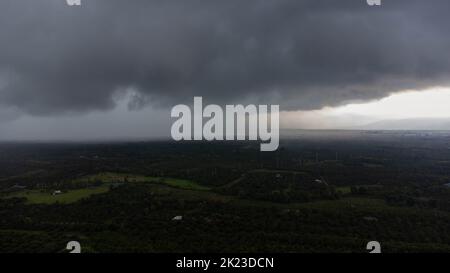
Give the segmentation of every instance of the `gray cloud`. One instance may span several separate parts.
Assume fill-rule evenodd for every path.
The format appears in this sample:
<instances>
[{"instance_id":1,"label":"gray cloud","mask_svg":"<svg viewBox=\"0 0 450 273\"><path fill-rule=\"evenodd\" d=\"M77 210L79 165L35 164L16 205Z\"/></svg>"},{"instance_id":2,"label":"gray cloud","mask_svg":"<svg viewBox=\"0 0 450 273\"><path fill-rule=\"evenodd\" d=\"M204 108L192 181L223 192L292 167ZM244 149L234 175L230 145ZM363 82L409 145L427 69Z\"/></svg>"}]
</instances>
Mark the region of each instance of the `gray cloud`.
<instances>
[{"instance_id":1,"label":"gray cloud","mask_svg":"<svg viewBox=\"0 0 450 273\"><path fill-rule=\"evenodd\" d=\"M408 88L424 88L429 86L449 84L450 56L447 51L450 45L450 19L447 15L450 5L448 0L421 1L409 0L384 1L381 8L368 7L364 0L307 0L260 0L157 1L145 0L83 0L83 7L67 7L64 0L1 0L0 6L0 104L34 115L52 115L68 112L82 112L112 109L116 103L115 96L131 89L137 92L129 104L130 109L138 109L148 103L164 106L192 100L193 95L203 95L206 100L216 103L239 102L245 101L278 103L285 109L316 109L326 105L338 105L348 101L373 99Z\"/></svg>"}]
</instances>

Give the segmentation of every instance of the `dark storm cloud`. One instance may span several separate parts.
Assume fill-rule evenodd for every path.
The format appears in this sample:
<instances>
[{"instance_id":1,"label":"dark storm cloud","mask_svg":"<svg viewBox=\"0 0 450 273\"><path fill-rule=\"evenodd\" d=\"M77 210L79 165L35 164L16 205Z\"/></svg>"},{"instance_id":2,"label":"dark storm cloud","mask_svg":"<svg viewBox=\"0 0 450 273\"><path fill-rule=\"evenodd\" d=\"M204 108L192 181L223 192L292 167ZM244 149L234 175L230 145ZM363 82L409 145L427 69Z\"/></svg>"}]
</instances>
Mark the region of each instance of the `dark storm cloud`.
<instances>
[{"instance_id":1,"label":"dark storm cloud","mask_svg":"<svg viewBox=\"0 0 450 273\"><path fill-rule=\"evenodd\" d=\"M141 0L82 0L83 7L67 7L64 0L1 0L0 5L0 105L14 107L31 114L46 115L64 112L110 109L116 104L114 98L127 90L136 91L129 107L138 108L147 103L169 105L192 100L193 95L203 95L205 100L217 103L238 102L248 99L255 103L268 102L280 104L285 109L310 109L352 101L378 98L406 88L419 88L448 84L450 68L450 18L447 14L450 4L447 0L421 1L405 0L383 1L383 7L368 7L364 0L313 0L309 1L257 0L159 1Z\"/></svg>"}]
</instances>

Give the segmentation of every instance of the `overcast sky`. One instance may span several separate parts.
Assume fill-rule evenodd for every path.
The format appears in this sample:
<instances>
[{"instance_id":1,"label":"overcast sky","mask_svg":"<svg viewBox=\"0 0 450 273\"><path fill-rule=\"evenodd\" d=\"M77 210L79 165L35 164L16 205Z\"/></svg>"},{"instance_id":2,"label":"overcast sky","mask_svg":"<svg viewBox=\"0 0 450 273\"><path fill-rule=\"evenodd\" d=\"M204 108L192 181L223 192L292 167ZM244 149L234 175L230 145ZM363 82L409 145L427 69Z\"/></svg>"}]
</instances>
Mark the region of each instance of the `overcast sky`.
<instances>
[{"instance_id":1,"label":"overcast sky","mask_svg":"<svg viewBox=\"0 0 450 273\"><path fill-rule=\"evenodd\" d=\"M302 120L313 121L317 127L332 128L333 119L326 120L324 109L338 109L338 120L346 119L345 126L375 120L371 117L360 118L365 113L339 112L346 105L382 99L392 94L409 90L425 91L440 86L442 90L450 86L450 15L450 0L406 0L384 1L381 7L369 7L364 0L245 0L168 0L162 1L140 0L82 0L82 7L68 7L64 0L1 0L0 5L0 139L79 139L166 136L170 127L169 109L175 104L192 102L194 95L202 95L206 103L224 104L229 103L264 103L279 104L284 113L282 123L285 128L302 127Z\"/></svg>"}]
</instances>

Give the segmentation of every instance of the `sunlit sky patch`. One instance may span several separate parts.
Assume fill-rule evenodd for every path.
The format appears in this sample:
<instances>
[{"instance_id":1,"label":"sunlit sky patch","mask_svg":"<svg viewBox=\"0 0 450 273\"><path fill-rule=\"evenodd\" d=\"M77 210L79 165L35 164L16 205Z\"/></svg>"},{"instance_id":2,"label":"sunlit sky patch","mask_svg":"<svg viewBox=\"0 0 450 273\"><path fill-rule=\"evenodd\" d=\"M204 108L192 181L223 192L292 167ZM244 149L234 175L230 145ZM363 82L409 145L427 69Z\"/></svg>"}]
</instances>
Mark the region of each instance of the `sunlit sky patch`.
<instances>
[{"instance_id":1,"label":"sunlit sky patch","mask_svg":"<svg viewBox=\"0 0 450 273\"><path fill-rule=\"evenodd\" d=\"M352 104L332 109L325 110L337 115L353 114L356 115L366 115L374 118L387 119L421 118L441 118L450 117L450 88L435 88L424 91L408 91L401 93L397 93L377 101L360 104Z\"/></svg>"},{"instance_id":2,"label":"sunlit sky patch","mask_svg":"<svg viewBox=\"0 0 450 273\"><path fill-rule=\"evenodd\" d=\"M450 118L450 88L439 87L426 90L418 91L411 90L393 94L379 100L364 103L350 104L338 107L326 107L320 110L308 111L283 112L281 122L283 128L322 129L350 129L355 128L379 121L391 120L414 119L441 119Z\"/></svg>"}]
</instances>

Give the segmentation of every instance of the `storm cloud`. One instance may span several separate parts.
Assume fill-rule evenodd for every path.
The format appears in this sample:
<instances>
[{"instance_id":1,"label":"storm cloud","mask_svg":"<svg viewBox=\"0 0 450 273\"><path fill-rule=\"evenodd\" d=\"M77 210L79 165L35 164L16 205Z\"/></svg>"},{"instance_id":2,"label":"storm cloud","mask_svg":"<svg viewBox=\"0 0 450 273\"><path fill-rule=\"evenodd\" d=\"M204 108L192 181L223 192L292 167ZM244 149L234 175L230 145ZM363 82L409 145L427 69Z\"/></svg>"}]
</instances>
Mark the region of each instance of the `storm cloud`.
<instances>
[{"instance_id":1,"label":"storm cloud","mask_svg":"<svg viewBox=\"0 0 450 273\"><path fill-rule=\"evenodd\" d=\"M448 84L450 77L450 17L447 13L450 9L450 2L445 0L423 1L406 0L384 1L382 7L370 7L362 0L312 0L308 1L262 0L182 0L153 1L149 0L82 0L82 7L68 7L64 0L1 0L0 5L0 107L10 107L28 114L49 116L67 113L114 109L117 100L127 92L133 92L128 106L134 110L149 104L165 107L180 103L191 102L194 95L202 95L207 102L219 103L277 103L284 110L306 110L338 105L352 101L380 98L394 92Z\"/></svg>"}]
</instances>

